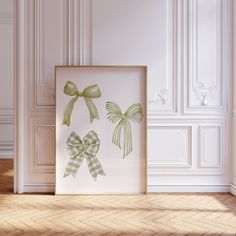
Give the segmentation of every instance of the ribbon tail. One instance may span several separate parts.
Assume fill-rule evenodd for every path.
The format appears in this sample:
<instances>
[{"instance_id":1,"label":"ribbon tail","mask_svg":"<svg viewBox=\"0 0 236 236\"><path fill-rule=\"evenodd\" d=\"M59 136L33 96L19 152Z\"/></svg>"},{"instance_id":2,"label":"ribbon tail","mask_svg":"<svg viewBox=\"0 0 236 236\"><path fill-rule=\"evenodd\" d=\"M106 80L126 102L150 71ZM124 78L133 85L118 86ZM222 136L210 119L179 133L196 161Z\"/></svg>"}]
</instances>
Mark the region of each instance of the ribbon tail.
<instances>
[{"instance_id":1,"label":"ribbon tail","mask_svg":"<svg viewBox=\"0 0 236 236\"><path fill-rule=\"evenodd\" d=\"M124 126L123 120L120 120L118 124L117 125L114 130L112 139L112 143L116 145L120 148L121 148L120 141L121 131L123 124Z\"/></svg>"},{"instance_id":2,"label":"ribbon tail","mask_svg":"<svg viewBox=\"0 0 236 236\"><path fill-rule=\"evenodd\" d=\"M124 124L124 147L123 158L124 158L129 155L132 151L132 135L130 123L127 119Z\"/></svg>"},{"instance_id":3,"label":"ribbon tail","mask_svg":"<svg viewBox=\"0 0 236 236\"><path fill-rule=\"evenodd\" d=\"M97 180L97 176L100 175L106 175L102 167L100 162L99 161L95 156L88 155L86 158L88 166L88 168L90 172L91 175L95 181Z\"/></svg>"},{"instance_id":4,"label":"ribbon tail","mask_svg":"<svg viewBox=\"0 0 236 236\"><path fill-rule=\"evenodd\" d=\"M78 98L78 96L76 96L72 98L67 105L64 111L63 122L62 124L64 125L64 124L68 126L70 125L70 120L74 105L74 104Z\"/></svg>"},{"instance_id":5,"label":"ribbon tail","mask_svg":"<svg viewBox=\"0 0 236 236\"><path fill-rule=\"evenodd\" d=\"M84 157L76 156L78 157L74 157L70 158L70 159L67 166L63 177L68 177L66 176L73 175L71 176L75 177L83 161Z\"/></svg>"},{"instance_id":6,"label":"ribbon tail","mask_svg":"<svg viewBox=\"0 0 236 236\"><path fill-rule=\"evenodd\" d=\"M97 108L93 102L91 98L87 97L83 96L85 97L83 97L86 104L88 108L90 116L90 123L92 123L94 119L98 119L99 121L99 117L98 113Z\"/></svg>"}]
</instances>

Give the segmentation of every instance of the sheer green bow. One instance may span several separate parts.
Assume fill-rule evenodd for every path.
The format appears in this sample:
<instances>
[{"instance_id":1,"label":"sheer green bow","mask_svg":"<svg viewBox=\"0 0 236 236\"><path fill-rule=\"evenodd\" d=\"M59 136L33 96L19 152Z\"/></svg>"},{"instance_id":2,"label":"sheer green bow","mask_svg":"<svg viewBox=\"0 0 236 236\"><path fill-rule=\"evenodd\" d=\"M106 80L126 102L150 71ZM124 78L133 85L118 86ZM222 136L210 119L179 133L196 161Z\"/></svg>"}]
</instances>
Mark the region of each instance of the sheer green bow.
<instances>
[{"instance_id":1,"label":"sheer green bow","mask_svg":"<svg viewBox=\"0 0 236 236\"><path fill-rule=\"evenodd\" d=\"M132 151L132 135L130 121L136 122L139 123L142 121L143 117L143 112L142 108L140 104L134 104L129 107L123 115L120 108L117 104L116 104L112 102L107 102L106 105L106 110L108 111L107 116L109 120L113 123L119 122L115 128L114 133L113 131L112 143L116 145L120 148L121 148L120 141L121 131L123 127L124 130L124 143L123 158L129 155Z\"/></svg>"},{"instance_id":2,"label":"sheer green bow","mask_svg":"<svg viewBox=\"0 0 236 236\"><path fill-rule=\"evenodd\" d=\"M64 177L71 175L75 177L85 157L85 159L86 159L91 176L96 180L97 179L97 175L105 175L105 173L99 161L96 156L100 146L100 140L99 140L97 135L94 131L90 131L83 139L83 140L74 132L72 132L68 138L67 143L67 148L68 152L71 157L68 164L64 174Z\"/></svg>"},{"instance_id":3,"label":"sheer green bow","mask_svg":"<svg viewBox=\"0 0 236 236\"><path fill-rule=\"evenodd\" d=\"M84 99L90 114L90 122L92 122L94 118L95 119L99 119L99 117L97 109L95 105L92 100L93 98L97 98L101 97L101 92L98 86L96 85L92 85L87 87L81 92L79 91L77 87L73 82L69 81L67 81L64 88L64 92L66 95L73 96L73 97L69 102L66 107L64 111L64 115L63 124L65 124L69 127L70 123L71 114L73 110L74 104L77 100L79 97L83 97Z\"/></svg>"}]
</instances>

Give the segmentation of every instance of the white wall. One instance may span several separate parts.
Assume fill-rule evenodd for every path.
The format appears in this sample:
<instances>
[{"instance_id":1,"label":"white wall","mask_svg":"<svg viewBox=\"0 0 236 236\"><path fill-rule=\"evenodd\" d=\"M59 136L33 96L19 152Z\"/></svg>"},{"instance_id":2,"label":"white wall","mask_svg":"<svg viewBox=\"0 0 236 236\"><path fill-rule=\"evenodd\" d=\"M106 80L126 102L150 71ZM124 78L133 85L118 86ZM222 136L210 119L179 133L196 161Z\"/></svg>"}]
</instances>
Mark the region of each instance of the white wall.
<instances>
[{"instance_id":1,"label":"white wall","mask_svg":"<svg viewBox=\"0 0 236 236\"><path fill-rule=\"evenodd\" d=\"M17 38L18 46L18 73L19 91L18 104L20 108L19 113L18 127L20 143L17 151L19 160L20 172L18 180L21 187L17 191L54 191L54 124L55 109L54 64L79 65L148 65L148 191L229 191L230 177L230 155L231 89L231 66L230 61L231 43L231 0L96 0L18 0L19 17L18 21L19 33Z\"/></svg>"},{"instance_id":2,"label":"white wall","mask_svg":"<svg viewBox=\"0 0 236 236\"><path fill-rule=\"evenodd\" d=\"M235 143L236 137L236 13L236 4L234 1L233 8L233 44L234 48L233 53L233 108L232 117L233 115L232 122L232 144L232 149L233 153L232 158L232 164L231 168L232 174L232 178L231 191L235 196L236 194L236 147Z\"/></svg>"},{"instance_id":3,"label":"white wall","mask_svg":"<svg viewBox=\"0 0 236 236\"><path fill-rule=\"evenodd\" d=\"M13 71L14 73L13 64L13 0L0 0L0 158L12 158L13 154Z\"/></svg>"}]
</instances>

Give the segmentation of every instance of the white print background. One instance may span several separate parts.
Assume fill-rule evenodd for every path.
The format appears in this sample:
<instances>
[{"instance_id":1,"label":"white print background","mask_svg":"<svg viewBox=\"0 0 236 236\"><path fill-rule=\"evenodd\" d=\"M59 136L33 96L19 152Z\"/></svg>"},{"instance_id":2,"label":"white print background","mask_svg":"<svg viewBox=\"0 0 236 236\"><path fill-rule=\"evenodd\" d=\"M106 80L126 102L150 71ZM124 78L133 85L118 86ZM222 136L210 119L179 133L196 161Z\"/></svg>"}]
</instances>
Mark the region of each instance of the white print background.
<instances>
[{"instance_id":1,"label":"white print background","mask_svg":"<svg viewBox=\"0 0 236 236\"><path fill-rule=\"evenodd\" d=\"M121 141L122 149L120 150L116 145L112 144L112 138L113 132L117 124L111 123L107 118L107 113L105 107L107 101L111 101L117 103L120 107L123 114L130 105L136 103L140 103L145 113L145 69L141 67L133 68L101 68L57 67L56 74L56 172L56 194L68 193L79 194L92 194L115 193L119 194L138 193L144 193L146 188L146 174L145 132L146 116L140 124L131 122L133 152L123 159L123 130L121 134ZM98 175L97 181L94 181L88 169L86 160L85 158L75 178L70 176L64 178L63 176L70 157L67 152L66 143L67 139L73 130L82 138L92 129L97 133L101 143L97 156L107 176ZM71 81L77 85L79 91L83 91L84 88L93 84L97 84L101 90L102 96L93 100L98 110L100 120L95 119L91 124L88 109L83 98L81 96L75 104L71 117L71 123L69 127L62 125L64 109L72 97L64 94L63 91L64 86L67 81Z\"/></svg>"}]
</instances>

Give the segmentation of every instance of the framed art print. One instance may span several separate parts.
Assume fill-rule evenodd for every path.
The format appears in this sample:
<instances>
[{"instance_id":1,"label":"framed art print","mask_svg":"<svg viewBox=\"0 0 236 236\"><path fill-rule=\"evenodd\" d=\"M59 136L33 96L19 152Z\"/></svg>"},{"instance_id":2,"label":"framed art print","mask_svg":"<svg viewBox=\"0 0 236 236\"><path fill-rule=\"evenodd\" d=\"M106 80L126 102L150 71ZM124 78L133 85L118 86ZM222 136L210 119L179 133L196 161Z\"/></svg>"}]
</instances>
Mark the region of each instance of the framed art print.
<instances>
[{"instance_id":1,"label":"framed art print","mask_svg":"<svg viewBox=\"0 0 236 236\"><path fill-rule=\"evenodd\" d=\"M56 80L56 194L129 194L146 193L146 90L146 66L56 66L55 70Z\"/></svg>"}]
</instances>

